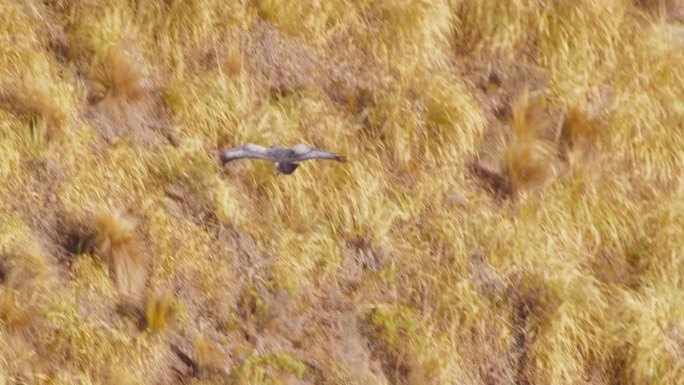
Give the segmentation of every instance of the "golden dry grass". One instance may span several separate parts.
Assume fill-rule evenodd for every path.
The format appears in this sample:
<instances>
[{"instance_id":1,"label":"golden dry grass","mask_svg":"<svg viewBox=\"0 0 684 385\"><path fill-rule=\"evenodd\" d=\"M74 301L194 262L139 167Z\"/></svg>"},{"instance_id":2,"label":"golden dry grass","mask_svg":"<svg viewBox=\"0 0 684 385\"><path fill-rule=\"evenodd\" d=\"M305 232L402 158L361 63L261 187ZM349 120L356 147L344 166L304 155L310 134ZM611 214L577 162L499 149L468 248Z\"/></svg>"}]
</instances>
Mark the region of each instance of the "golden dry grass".
<instances>
[{"instance_id":1,"label":"golden dry grass","mask_svg":"<svg viewBox=\"0 0 684 385\"><path fill-rule=\"evenodd\" d=\"M228 383L245 384L681 384L684 373L684 7L680 1L396 0L116 1L51 1L0 2L0 384ZM348 164L306 163L292 176L276 178L271 164L250 160L219 167L218 150L247 142L286 145L304 142L347 155Z\"/></svg>"},{"instance_id":2,"label":"golden dry grass","mask_svg":"<svg viewBox=\"0 0 684 385\"><path fill-rule=\"evenodd\" d=\"M121 294L132 297L139 296L144 291L147 277L147 263L146 258L138 245L139 241L135 233L136 224L133 219L127 217L116 211L110 211L106 209L100 209L101 211L95 214L94 219L95 234L94 240L97 253L102 256L109 266L112 275Z\"/></svg>"}]
</instances>

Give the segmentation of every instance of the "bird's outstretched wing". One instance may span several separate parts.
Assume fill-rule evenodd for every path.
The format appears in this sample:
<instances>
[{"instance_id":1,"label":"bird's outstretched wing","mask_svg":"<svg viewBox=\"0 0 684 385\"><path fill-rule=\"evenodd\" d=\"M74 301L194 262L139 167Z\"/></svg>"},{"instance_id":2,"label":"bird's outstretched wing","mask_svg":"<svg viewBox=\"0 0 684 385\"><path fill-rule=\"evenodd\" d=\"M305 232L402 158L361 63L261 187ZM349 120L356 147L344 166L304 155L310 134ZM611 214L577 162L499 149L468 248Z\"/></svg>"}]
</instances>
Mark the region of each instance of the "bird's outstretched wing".
<instances>
[{"instance_id":1,"label":"bird's outstretched wing","mask_svg":"<svg viewBox=\"0 0 684 385\"><path fill-rule=\"evenodd\" d=\"M223 164L227 163L234 160L244 158L255 158L268 160L272 160L268 153L268 149L264 147L258 145L252 144L246 144L246 145L229 150L222 153L220 158Z\"/></svg>"},{"instance_id":2,"label":"bird's outstretched wing","mask_svg":"<svg viewBox=\"0 0 684 385\"><path fill-rule=\"evenodd\" d=\"M336 160L334 161L342 162L346 161L346 157L329 152L319 149L308 146L304 144L298 144L290 148L297 156L297 160L301 161L315 159Z\"/></svg>"}]
</instances>

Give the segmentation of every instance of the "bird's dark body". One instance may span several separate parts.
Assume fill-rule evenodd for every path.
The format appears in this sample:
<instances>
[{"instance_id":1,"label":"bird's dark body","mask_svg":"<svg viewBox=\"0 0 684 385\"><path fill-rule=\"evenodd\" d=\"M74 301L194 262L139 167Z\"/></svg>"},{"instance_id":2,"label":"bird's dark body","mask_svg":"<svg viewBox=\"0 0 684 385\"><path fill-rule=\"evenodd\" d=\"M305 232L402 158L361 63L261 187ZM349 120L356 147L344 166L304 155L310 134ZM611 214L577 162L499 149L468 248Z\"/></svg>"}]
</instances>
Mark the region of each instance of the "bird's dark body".
<instances>
[{"instance_id":1,"label":"bird's dark body","mask_svg":"<svg viewBox=\"0 0 684 385\"><path fill-rule=\"evenodd\" d=\"M276 165L276 170L283 174L288 174L288 175L293 173L299 165L299 164L291 162L277 162Z\"/></svg>"},{"instance_id":2,"label":"bird's dark body","mask_svg":"<svg viewBox=\"0 0 684 385\"><path fill-rule=\"evenodd\" d=\"M274 159L280 159L275 163L277 171L283 174L292 174L300 164L297 163L298 159L298 154L294 151L288 148L279 148L274 146L270 146L267 151L269 156Z\"/></svg>"},{"instance_id":3,"label":"bird's dark body","mask_svg":"<svg viewBox=\"0 0 684 385\"><path fill-rule=\"evenodd\" d=\"M293 174L301 161L313 159L319 159L334 160L340 162L345 161L345 158L338 155L302 144L296 145L290 148L283 148L272 146L267 148L252 144L248 144L225 152L221 155L221 159L224 164L237 159L248 158L254 158L268 160L274 162L278 172L284 174Z\"/></svg>"}]
</instances>

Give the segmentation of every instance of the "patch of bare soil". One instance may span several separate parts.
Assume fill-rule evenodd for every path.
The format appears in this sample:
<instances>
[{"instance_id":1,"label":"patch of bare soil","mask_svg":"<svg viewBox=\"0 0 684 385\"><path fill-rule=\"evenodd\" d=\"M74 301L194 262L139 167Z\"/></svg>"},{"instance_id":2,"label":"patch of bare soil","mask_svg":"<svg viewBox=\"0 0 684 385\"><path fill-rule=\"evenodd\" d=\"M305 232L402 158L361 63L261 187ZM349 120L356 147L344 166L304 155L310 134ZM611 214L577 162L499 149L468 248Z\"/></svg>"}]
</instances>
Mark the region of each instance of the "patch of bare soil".
<instances>
[{"instance_id":1,"label":"patch of bare soil","mask_svg":"<svg viewBox=\"0 0 684 385\"><path fill-rule=\"evenodd\" d=\"M459 59L454 63L453 69L466 83L473 94L484 108L485 114L492 125L496 125L496 122L506 124L511 117L511 105L513 101L520 93L524 87L528 87L532 95L536 94L543 90L546 85L548 75L542 69L530 64L518 61L513 61L507 58L494 56L491 60Z\"/></svg>"},{"instance_id":2,"label":"patch of bare soil","mask_svg":"<svg viewBox=\"0 0 684 385\"><path fill-rule=\"evenodd\" d=\"M664 17L669 21L673 22L684 23L684 1L680 0L635 0L638 5L653 14Z\"/></svg>"},{"instance_id":3,"label":"patch of bare soil","mask_svg":"<svg viewBox=\"0 0 684 385\"><path fill-rule=\"evenodd\" d=\"M86 114L90 117L94 126L106 141L113 142L120 138L127 139L134 143L140 143L144 145L159 145L168 142L174 145L178 145L178 137L171 125L169 115L166 111L159 91L149 91L132 100L118 99L108 95L97 101L92 100Z\"/></svg>"},{"instance_id":4,"label":"patch of bare soil","mask_svg":"<svg viewBox=\"0 0 684 385\"><path fill-rule=\"evenodd\" d=\"M516 370L515 379L515 384L534 384L531 371L535 364L530 361L529 353L533 346L538 335L536 328L541 324L546 316L553 313L558 304L557 300L552 297L544 283L535 277L524 277L520 274L513 273L509 278L509 283L505 296L511 312L511 322L513 326L513 334L508 356Z\"/></svg>"},{"instance_id":5,"label":"patch of bare soil","mask_svg":"<svg viewBox=\"0 0 684 385\"><path fill-rule=\"evenodd\" d=\"M89 119L93 126L107 142L111 143L121 139L145 146L154 146L169 142L177 146L179 138L171 120L171 116L163 102L163 80L149 66L145 58L129 47L133 45L123 43L111 48L106 53L99 56L86 57L82 55L70 58L79 70L75 73L83 80L87 94L82 113Z\"/></svg>"},{"instance_id":6,"label":"patch of bare soil","mask_svg":"<svg viewBox=\"0 0 684 385\"><path fill-rule=\"evenodd\" d=\"M89 247L93 247L88 242L91 237L86 229L80 227L69 220L58 198L59 188L68 178L66 170L44 159L34 158L25 161L22 166L27 177L26 194L22 199L16 199L16 212L26 216L28 223L37 239L43 248L59 262L65 262L69 260L71 255L78 251L87 252Z\"/></svg>"},{"instance_id":7,"label":"patch of bare soil","mask_svg":"<svg viewBox=\"0 0 684 385\"><path fill-rule=\"evenodd\" d=\"M356 112L372 101L372 91L381 85L377 76L382 73L380 65L370 56L357 51L353 56L349 51L352 47L345 46L341 41L331 43L341 47L330 47L329 51L334 52L333 56L325 55L302 42L284 35L266 21L257 20L250 31L250 38L245 48L249 71L267 87L271 95L279 96L309 89L321 88L333 100Z\"/></svg>"},{"instance_id":8,"label":"patch of bare soil","mask_svg":"<svg viewBox=\"0 0 684 385\"><path fill-rule=\"evenodd\" d=\"M215 208L212 202L206 197L201 195L196 188L191 187L184 183L180 182L167 184L164 188L165 196L164 201L164 205L168 213L178 219L184 219L192 222L198 225L213 229L216 229L220 222L215 213Z\"/></svg>"},{"instance_id":9,"label":"patch of bare soil","mask_svg":"<svg viewBox=\"0 0 684 385\"><path fill-rule=\"evenodd\" d=\"M340 270L340 275L342 279L343 289L350 293L359 288L364 279L381 270L388 263L389 258L385 250L378 246L369 238L360 238L345 241L341 247L343 254L343 261Z\"/></svg>"}]
</instances>

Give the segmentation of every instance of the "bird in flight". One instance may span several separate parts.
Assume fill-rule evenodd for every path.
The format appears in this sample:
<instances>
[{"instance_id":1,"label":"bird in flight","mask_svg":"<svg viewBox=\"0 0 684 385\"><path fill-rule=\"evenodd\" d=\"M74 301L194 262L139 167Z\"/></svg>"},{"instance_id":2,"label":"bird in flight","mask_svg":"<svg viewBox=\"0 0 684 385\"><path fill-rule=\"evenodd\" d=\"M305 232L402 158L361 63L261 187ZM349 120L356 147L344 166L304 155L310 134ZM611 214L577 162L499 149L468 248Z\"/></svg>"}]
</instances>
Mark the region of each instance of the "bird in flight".
<instances>
[{"instance_id":1,"label":"bird in flight","mask_svg":"<svg viewBox=\"0 0 684 385\"><path fill-rule=\"evenodd\" d=\"M264 159L275 163L276 169L279 173L286 174L292 174L296 169L301 161L316 159L333 160L340 162L346 161L345 157L329 152L302 144L298 144L288 148L283 148L274 146L266 147L253 144L246 144L246 145L223 152L220 157L223 164L239 159L248 158Z\"/></svg>"}]
</instances>

